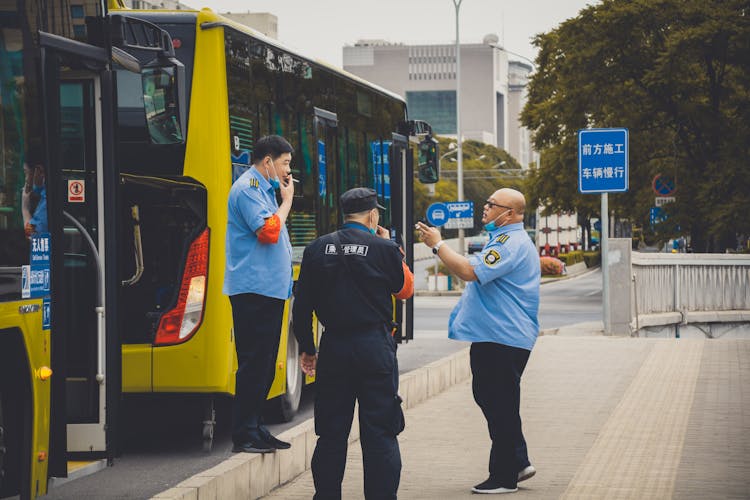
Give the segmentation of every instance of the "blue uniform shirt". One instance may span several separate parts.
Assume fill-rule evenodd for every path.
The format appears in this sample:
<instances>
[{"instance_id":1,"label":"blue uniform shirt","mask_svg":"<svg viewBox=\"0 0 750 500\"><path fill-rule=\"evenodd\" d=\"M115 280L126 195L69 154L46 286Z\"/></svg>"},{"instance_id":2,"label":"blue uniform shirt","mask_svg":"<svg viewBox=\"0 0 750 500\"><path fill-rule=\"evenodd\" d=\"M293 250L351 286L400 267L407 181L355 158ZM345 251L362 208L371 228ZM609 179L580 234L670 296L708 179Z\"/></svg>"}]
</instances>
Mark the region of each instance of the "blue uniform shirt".
<instances>
[{"instance_id":1,"label":"blue uniform shirt","mask_svg":"<svg viewBox=\"0 0 750 500\"><path fill-rule=\"evenodd\" d=\"M256 231L265 225L265 219L274 215L278 209L275 191L270 184L253 166L239 177L230 190L228 201L228 220L226 238L226 264L223 291L226 295L234 295L244 293L252 293L279 299L287 299L291 296L292 284L292 249L286 226L282 226L277 244L265 244L258 241Z\"/></svg>"},{"instance_id":2,"label":"blue uniform shirt","mask_svg":"<svg viewBox=\"0 0 750 500\"><path fill-rule=\"evenodd\" d=\"M490 237L482 252L469 257L478 281L468 283L464 293L451 314L449 321L449 338L474 342L492 342L524 349L531 350L537 338L539 329L538 318L540 274L539 258L534 245L525 231L521 222L504 226L490 233Z\"/></svg>"}]
</instances>

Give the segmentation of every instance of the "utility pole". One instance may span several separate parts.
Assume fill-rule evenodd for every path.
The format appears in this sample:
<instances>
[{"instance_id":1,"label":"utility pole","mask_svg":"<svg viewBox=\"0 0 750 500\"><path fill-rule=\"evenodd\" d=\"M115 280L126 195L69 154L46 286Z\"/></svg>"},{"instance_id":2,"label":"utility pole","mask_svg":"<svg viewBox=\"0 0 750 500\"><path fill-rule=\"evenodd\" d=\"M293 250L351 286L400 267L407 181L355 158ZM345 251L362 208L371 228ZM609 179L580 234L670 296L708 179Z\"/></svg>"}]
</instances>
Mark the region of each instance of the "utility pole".
<instances>
[{"instance_id":1,"label":"utility pole","mask_svg":"<svg viewBox=\"0 0 750 500\"><path fill-rule=\"evenodd\" d=\"M457 195L458 201L464 201L463 170L462 139L460 104L461 74L460 57L459 16L459 10L463 0L452 0L455 8L456 38L455 42L456 50L456 122L457 144ZM464 228L458 228L458 244L459 252L462 256L466 249L464 239Z\"/></svg>"}]
</instances>

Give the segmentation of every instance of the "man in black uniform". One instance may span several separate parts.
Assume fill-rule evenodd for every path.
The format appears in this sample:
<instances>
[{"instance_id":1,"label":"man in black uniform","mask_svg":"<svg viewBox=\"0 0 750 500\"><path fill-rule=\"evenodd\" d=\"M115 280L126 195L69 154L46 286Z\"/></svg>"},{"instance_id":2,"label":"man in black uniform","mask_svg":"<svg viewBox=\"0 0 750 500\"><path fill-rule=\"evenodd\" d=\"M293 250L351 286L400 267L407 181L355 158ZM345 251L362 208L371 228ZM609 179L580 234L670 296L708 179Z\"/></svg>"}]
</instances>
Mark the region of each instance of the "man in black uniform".
<instances>
[{"instance_id":1,"label":"man in black uniform","mask_svg":"<svg viewBox=\"0 0 750 500\"><path fill-rule=\"evenodd\" d=\"M398 390L398 373L395 342L391 334L392 296L402 300L413 295L413 275L404 262L402 250L389 239L388 230L378 225L379 215L376 191L368 188L354 188L344 193L340 200L344 221L343 227L310 243L304 252L293 311L294 331L300 346L302 370L311 376L317 370L315 412L315 430L319 437L312 460L312 468L317 500L340 499L347 452L347 441L352 423L355 400L359 402L360 439L363 455L365 497L371 499L395 499L400 479L401 461L397 435L403 430L404 422ZM317 358L311 326L313 309L326 330L320 341L320 354Z\"/></svg>"}]
</instances>

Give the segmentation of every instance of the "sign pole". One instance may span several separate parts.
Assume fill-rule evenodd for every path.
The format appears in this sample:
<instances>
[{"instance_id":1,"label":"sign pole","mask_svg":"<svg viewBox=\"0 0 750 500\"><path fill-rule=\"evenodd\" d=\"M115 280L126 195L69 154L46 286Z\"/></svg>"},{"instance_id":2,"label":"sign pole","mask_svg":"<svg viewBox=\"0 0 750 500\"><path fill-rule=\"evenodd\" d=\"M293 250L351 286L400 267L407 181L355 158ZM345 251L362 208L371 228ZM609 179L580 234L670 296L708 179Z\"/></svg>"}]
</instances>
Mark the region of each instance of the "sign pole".
<instances>
[{"instance_id":1,"label":"sign pole","mask_svg":"<svg viewBox=\"0 0 750 500\"><path fill-rule=\"evenodd\" d=\"M604 332L606 335L610 334L611 326L610 315L609 292L609 275L608 262L609 258L608 251L609 224L608 205L608 193L601 193L601 223L600 240L602 279L602 305Z\"/></svg>"},{"instance_id":2,"label":"sign pole","mask_svg":"<svg viewBox=\"0 0 750 500\"><path fill-rule=\"evenodd\" d=\"M578 131L578 173L579 193L601 193L601 217L600 240L602 279L602 309L604 333L608 336L611 332L611 316L609 263L608 243L609 231L608 193L627 192L629 180L628 169L628 130L624 128L602 128L600 129L584 129Z\"/></svg>"}]
</instances>

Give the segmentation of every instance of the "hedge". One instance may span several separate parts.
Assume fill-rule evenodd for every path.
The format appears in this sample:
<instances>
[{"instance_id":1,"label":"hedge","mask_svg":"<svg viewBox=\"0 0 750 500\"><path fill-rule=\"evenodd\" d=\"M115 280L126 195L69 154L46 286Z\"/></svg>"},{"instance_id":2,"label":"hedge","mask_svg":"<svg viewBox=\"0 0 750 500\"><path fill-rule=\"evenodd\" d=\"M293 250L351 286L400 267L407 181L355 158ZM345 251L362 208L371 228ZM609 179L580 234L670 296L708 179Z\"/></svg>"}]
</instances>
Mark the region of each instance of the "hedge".
<instances>
[{"instance_id":1,"label":"hedge","mask_svg":"<svg viewBox=\"0 0 750 500\"><path fill-rule=\"evenodd\" d=\"M566 253L562 253L558 255L558 258L566 264L566 266L571 266L580 262L584 262L584 252L581 250L576 250Z\"/></svg>"},{"instance_id":2,"label":"hedge","mask_svg":"<svg viewBox=\"0 0 750 500\"><path fill-rule=\"evenodd\" d=\"M588 268L591 268L600 265L601 256L599 251L592 251L590 252L583 252L583 258L585 263Z\"/></svg>"}]
</instances>

